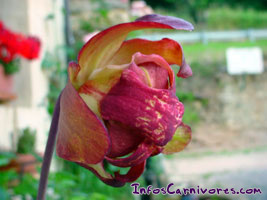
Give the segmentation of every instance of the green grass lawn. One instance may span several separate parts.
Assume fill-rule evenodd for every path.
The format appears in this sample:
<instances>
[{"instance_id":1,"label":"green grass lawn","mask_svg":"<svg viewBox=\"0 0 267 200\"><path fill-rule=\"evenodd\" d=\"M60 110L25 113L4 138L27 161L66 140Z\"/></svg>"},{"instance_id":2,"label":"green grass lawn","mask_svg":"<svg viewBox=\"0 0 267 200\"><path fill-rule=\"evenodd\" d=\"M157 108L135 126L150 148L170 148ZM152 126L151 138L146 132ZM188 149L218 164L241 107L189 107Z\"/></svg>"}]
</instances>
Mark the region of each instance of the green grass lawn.
<instances>
[{"instance_id":1,"label":"green grass lawn","mask_svg":"<svg viewBox=\"0 0 267 200\"><path fill-rule=\"evenodd\" d=\"M199 56L208 55L211 57L216 57L214 58L221 57L225 58L225 53L227 48L234 47L239 47L237 48L246 47L260 47L265 55L267 55L267 40L258 40L253 42L247 41L240 41L220 42L210 42L207 44L199 43L187 44L189 43L182 44L184 51L186 59L193 60L199 59Z\"/></svg>"}]
</instances>

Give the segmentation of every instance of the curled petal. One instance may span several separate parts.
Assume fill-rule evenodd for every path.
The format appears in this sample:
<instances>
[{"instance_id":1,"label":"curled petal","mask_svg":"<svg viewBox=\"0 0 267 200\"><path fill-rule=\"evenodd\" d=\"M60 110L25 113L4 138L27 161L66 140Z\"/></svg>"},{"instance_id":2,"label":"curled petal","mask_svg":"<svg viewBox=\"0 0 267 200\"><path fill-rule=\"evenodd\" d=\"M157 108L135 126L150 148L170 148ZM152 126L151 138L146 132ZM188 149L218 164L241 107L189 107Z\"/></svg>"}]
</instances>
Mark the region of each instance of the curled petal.
<instances>
[{"instance_id":1,"label":"curled petal","mask_svg":"<svg viewBox=\"0 0 267 200\"><path fill-rule=\"evenodd\" d=\"M139 53L134 54L133 57L132 62L136 65L141 66L145 66L147 65L145 64L153 63L160 67L161 68L165 69L168 72L170 84L170 87L173 88L174 84L174 78L173 71L169 65L163 58L158 55L154 54L148 55L144 55L138 52ZM152 74L148 72L149 78L151 79L155 78ZM165 80L166 79L167 80L168 78L163 76ZM133 69L134 69L134 65L131 65ZM152 80L155 82L158 80ZM154 75L158 75L159 74L155 74L154 72ZM160 79L160 77L156 77L158 78ZM154 68L155 70L155 67L151 67ZM144 63L145 65L143 65ZM162 73L161 75L163 75Z\"/></svg>"},{"instance_id":2,"label":"curled petal","mask_svg":"<svg viewBox=\"0 0 267 200\"><path fill-rule=\"evenodd\" d=\"M151 15L146 15L137 19L136 21L149 22L154 22L168 25L169 26L173 29L182 30L192 31L194 28L192 24L182 19L170 16L164 16L156 14L149 14Z\"/></svg>"},{"instance_id":3,"label":"curled petal","mask_svg":"<svg viewBox=\"0 0 267 200\"><path fill-rule=\"evenodd\" d=\"M125 158L112 158L106 157L105 159L110 163L113 165L120 167L131 167L139 164L145 161L152 153L154 149L153 145L151 143L143 142L137 148L131 155Z\"/></svg>"},{"instance_id":4,"label":"curled petal","mask_svg":"<svg viewBox=\"0 0 267 200\"><path fill-rule=\"evenodd\" d=\"M146 162L146 161L143 162L133 167L132 166L130 170L129 170L127 174L123 175L122 175L117 172L115 172L115 176L116 180L124 182L132 182L138 179L142 174L145 168Z\"/></svg>"},{"instance_id":5,"label":"curled petal","mask_svg":"<svg viewBox=\"0 0 267 200\"><path fill-rule=\"evenodd\" d=\"M109 28L99 33L92 38L84 45L79 54L78 58L78 62L81 67L81 69L77 77L77 85L80 86L88 79L90 75L96 68L106 67L127 36L129 32L141 29L154 28L173 29L177 29L192 30L193 28L192 24L181 19L172 17L168 17L159 15L148 15L150 16L140 18L134 22L119 24Z\"/></svg>"},{"instance_id":6,"label":"curled petal","mask_svg":"<svg viewBox=\"0 0 267 200\"><path fill-rule=\"evenodd\" d=\"M93 112L101 119L100 111L100 107L99 103L102 99L109 91L119 80L120 77L123 70L130 66L130 64L126 64L122 65L109 65L103 68L94 71L90 76L90 80L87 81L77 90L84 101ZM170 83L170 87L175 91L174 82L174 75L172 70L168 63L164 59L158 55L154 54L148 55L144 55L138 52L132 56L132 60L135 64L143 66L146 70L149 79L151 83L150 87L161 88L167 88L163 85L167 85L168 89L168 77L164 75L166 71L169 76ZM78 64L72 62L69 67L70 80L76 80L72 78L80 68ZM139 73L140 77L145 72L139 68L135 68L136 72L138 71L142 73L142 74ZM158 67L149 66L151 62L155 63L154 66L158 64ZM145 74L143 79L146 79ZM74 85L75 87L75 81L73 81Z\"/></svg>"},{"instance_id":7,"label":"curled petal","mask_svg":"<svg viewBox=\"0 0 267 200\"><path fill-rule=\"evenodd\" d=\"M142 162L144 163L140 163L140 164L130 168L130 170L126 173L128 174L121 174L118 172L116 172L114 173L115 177L111 176L108 172L106 172L103 166L103 162L93 165L88 165L81 163L76 163L83 167L90 170L101 180L105 183L111 186L116 187L122 187L127 182L132 182L139 178L143 172L145 168L145 165L146 161Z\"/></svg>"},{"instance_id":8,"label":"curled petal","mask_svg":"<svg viewBox=\"0 0 267 200\"><path fill-rule=\"evenodd\" d=\"M192 76L192 71L189 65L187 64L186 64L183 52L182 47L180 44L173 40L166 38L163 39L158 41L151 41L143 39L135 39L124 41L120 48L115 54L111 61L110 60L110 64L115 64L115 65L119 64L128 63L131 61L132 55L136 53L137 52L139 52L146 55L155 54L159 55L165 59L169 64L175 64L180 66L180 69L177 75L179 77L186 78L190 76Z\"/></svg>"},{"instance_id":9,"label":"curled petal","mask_svg":"<svg viewBox=\"0 0 267 200\"><path fill-rule=\"evenodd\" d=\"M183 105L180 103L172 90L160 89L154 89L144 84L136 73L132 68L139 68L133 65L128 69L124 70L120 79L120 80L103 99L100 104L102 119L109 120L115 120L134 128L138 128L143 135L147 137L157 145L164 146L172 137L176 129L180 124L184 110Z\"/></svg>"},{"instance_id":10,"label":"curled petal","mask_svg":"<svg viewBox=\"0 0 267 200\"><path fill-rule=\"evenodd\" d=\"M105 171L104 167L103 166L103 162L97 163L99 164L91 165L86 164L82 163L78 163L78 162L76 163L83 167L90 170L91 171L101 180L105 183L111 186L116 187L121 187L125 185L126 181L123 181L115 179L112 175Z\"/></svg>"},{"instance_id":11,"label":"curled petal","mask_svg":"<svg viewBox=\"0 0 267 200\"><path fill-rule=\"evenodd\" d=\"M177 76L179 77L186 78L192 76L193 72L192 74L192 70L190 66L186 63L185 58L183 58L183 61L179 71L178 72Z\"/></svg>"},{"instance_id":12,"label":"curled petal","mask_svg":"<svg viewBox=\"0 0 267 200\"><path fill-rule=\"evenodd\" d=\"M151 41L143 39L133 39L124 41L118 51L117 51L112 59L110 64L118 65L128 63L130 63L133 55L138 52L139 52L146 55L155 54L156 54L162 57L170 64L176 64L180 66L182 65L183 59L183 53L181 45L175 41L167 38L163 38L162 40L156 41Z\"/></svg>"},{"instance_id":13,"label":"curled petal","mask_svg":"<svg viewBox=\"0 0 267 200\"><path fill-rule=\"evenodd\" d=\"M191 129L189 126L182 123L181 124L178 128L177 128L173 137L171 141L165 146L164 146L162 153L166 154L170 154L178 152L183 150L187 145L190 142L191 138Z\"/></svg>"},{"instance_id":14,"label":"curled petal","mask_svg":"<svg viewBox=\"0 0 267 200\"><path fill-rule=\"evenodd\" d=\"M76 88L75 86L75 82L78 74L80 70L80 68L79 64L74 61L73 61L69 63L68 70L69 79L71 83L72 83L75 88Z\"/></svg>"},{"instance_id":15,"label":"curled petal","mask_svg":"<svg viewBox=\"0 0 267 200\"><path fill-rule=\"evenodd\" d=\"M70 82L66 86L62 93L60 104L61 107L60 114L58 131L57 146L57 152L58 156L62 158L70 161L88 164L94 164L98 163L102 160L109 150L110 144L109 137L106 129L104 125L92 111L88 107L81 98L78 93L75 89Z\"/></svg>"},{"instance_id":16,"label":"curled petal","mask_svg":"<svg viewBox=\"0 0 267 200\"><path fill-rule=\"evenodd\" d=\"M107 155L107 157L112 158L124 156L134 151L138 146L144 139L145 138L139 135L141 134L138 134L139 129L134 129L118 122L110 121L107 124L108 131L110 136L111 144L110 152Z\"/></svg>"}]
</instances>

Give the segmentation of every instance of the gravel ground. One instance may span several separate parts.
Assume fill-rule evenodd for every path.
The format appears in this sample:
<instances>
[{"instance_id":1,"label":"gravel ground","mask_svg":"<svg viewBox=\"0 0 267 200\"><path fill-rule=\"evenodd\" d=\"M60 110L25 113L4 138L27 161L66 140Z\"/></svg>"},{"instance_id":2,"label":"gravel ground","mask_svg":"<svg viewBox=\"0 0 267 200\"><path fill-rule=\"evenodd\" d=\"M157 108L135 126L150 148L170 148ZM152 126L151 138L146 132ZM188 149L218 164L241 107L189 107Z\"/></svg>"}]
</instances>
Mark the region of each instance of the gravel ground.
<instances>
[{"instance_id":1,"label":"gravel ground","mask_svg":"<svg viewBox=\"0 0 267 200\"><path fill-rule=\"evenodd\" d=\"M178 186L184 185L197 188L197 186L208 189L215 188L229 189L233 188L237 190L244 188L244 190L251 188L260 188L262 194L254 194L248 195L240 194L222 195L225 197L232 200L267 200L267 151L260 152L244 153L229 154L231 155L216 154L207 156L187 157L178 157L171 159L163 159L163 165L169 180L168 181L173 183Z\"/></svg>"}]
</instances>

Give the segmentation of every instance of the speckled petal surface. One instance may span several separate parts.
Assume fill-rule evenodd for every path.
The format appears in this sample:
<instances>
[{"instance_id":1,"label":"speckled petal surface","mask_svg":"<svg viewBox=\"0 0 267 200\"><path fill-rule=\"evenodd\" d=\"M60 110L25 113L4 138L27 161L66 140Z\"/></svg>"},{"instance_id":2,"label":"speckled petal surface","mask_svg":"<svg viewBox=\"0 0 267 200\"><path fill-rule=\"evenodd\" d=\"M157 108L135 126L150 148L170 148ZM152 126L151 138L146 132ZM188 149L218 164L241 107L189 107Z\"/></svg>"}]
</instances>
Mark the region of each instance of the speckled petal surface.
<instances>
[{"instance_id":1,"label":"speckled petal surface","mask_svg":"<svg viewBox=\"0 0 267 200\"><path fill-rule=\"evenodd\" d=\"M103 99L100 104L102 117L106 120L114 120L139 129L141 134L147 137L157 145L164 146L172 137L176 129L180 125L184 109L183 104L179 102L179 101L172 90L162 89L155 89L148 86L141 81L135 70L129 68L123 72L120 80Z\"/></svg>"},{"instance_id":2,"label":"speckled petal surface","mask_svg":"<svg viewBox=\"0 0 267 200\"><path fill-rule=\"evenodd\" d=\"M144 137L139 134L138 135L139 131L138 129L129 127L119 122L112 121L108 121L110 122L107 122L107 128L110 136L111 146L110 151L107 155L107 157L112 158L124 156L134 151L138 146L138 145L144 141Z\"/></svg>"},{"instance_id":3,"label":"speckled petal surface","mask_svg":"<svg viewBox=\"0 0 267 200\"><path fill-rule=\"evenodd\" d=\"M145 142L141 143L133 153L127 157L123 158L110 158L106 157L106 160L113 165L120 167L130 167L135 166L143 162L151 155L154 150L154 146L149 142L143 141Z\"/></svg>"}]
</instances>

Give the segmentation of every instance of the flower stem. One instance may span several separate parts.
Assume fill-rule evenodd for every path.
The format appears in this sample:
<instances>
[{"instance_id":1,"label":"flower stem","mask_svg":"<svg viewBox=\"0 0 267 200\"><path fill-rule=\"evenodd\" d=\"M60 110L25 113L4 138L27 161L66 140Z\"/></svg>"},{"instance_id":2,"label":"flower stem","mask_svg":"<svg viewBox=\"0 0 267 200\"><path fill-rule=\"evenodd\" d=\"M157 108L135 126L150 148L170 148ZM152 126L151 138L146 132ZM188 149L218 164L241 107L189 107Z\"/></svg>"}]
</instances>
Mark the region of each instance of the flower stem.
<instances>
[{"instance_id":1,"label":"flower stem","mask_svg":"<svg viewBox=\"0 0 267 200\"><path fill-rule=\"evenodd\" d=\"M48 179L49 171L53 154L55 144L57 133L58 125L60 110L60 101L61 93L60 96L58 98L54 111L51 124L48 138L45 150L44 158L43 160L41 172L41 176L40 178L38 191L37 200L45 200L45 197Z\"/></svg>"}]
</instances>

